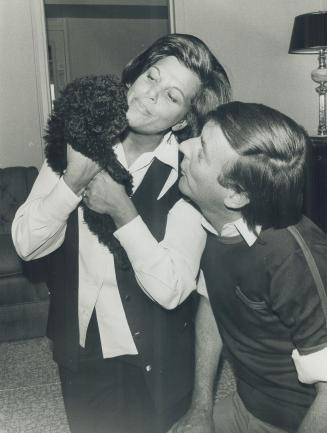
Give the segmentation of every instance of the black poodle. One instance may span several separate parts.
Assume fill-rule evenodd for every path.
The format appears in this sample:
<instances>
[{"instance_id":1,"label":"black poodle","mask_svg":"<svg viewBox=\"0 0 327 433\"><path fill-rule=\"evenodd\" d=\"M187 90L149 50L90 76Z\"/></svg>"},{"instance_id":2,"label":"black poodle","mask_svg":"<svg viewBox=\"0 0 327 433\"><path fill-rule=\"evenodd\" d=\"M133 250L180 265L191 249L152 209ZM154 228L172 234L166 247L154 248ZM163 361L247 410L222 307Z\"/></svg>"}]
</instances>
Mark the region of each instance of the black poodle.
<instances>
[{"instance_id":1,"label":"black poodle","mask_svg":"<svg viewBox=\"0 0 327 433\"><path fill-rule=\"evenodd\" d=\"M77 79L68 84L54 103L53 112L48 121L45 138L46 144L45 152L48 164L57 174L62 175L67 167L67 155L66 150L68 142L75 149L96 162L111 175L114 180L124 185L128 194L132 194L132 178L130 174L118 161L112 147L123 133L127 126L126 112L127 108L126 89L114 75L104 75L100 76L88 76ZM84 218L91 231L97 235L100 242L106 245L118 260L119 265L124 267L127 263L126 254L113 234L116 228L112 218L108 215L100 214L91 210L82 202Z\"/></svg>"}]
</instances>

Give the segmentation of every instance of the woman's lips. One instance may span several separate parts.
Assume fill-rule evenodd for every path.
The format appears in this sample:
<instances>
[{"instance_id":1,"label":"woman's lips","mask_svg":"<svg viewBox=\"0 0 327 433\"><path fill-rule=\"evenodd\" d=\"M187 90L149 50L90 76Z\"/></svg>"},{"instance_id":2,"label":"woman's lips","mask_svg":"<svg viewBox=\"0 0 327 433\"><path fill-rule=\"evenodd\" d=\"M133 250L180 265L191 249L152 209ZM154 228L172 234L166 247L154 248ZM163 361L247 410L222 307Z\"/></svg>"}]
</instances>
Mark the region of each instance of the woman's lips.
<instances>
[{"instance_id":1,"label":"woman's lips","mask_svg":"<svg viewBox=\"0 0 327 433\"><path fill-rule=\"evenodd\" d=\"M150 116L151 114L149 110L146 107L140 100L136 99L135 98L134 103L138 111L142 113L143 115Z\"/></svg>"}]
</instances>

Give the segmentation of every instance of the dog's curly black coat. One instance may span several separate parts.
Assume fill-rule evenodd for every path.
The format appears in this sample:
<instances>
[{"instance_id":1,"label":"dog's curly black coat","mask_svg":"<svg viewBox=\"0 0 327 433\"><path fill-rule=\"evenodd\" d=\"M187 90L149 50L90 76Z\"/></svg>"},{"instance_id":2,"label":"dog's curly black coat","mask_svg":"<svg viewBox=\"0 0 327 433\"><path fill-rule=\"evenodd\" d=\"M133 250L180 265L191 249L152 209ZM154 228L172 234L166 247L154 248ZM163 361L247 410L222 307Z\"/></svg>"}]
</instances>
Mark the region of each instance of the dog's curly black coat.
<instances>
[{"instance_id":1,"label":"dog's curly black coat","mask_svg":"<svg viewBox=\"0 0 327 433\"><path fill-rule=\"evenodd\" d=\"M48 121L45 137L46 146L45 152L48 164L56 173L62 176L67 166L67 143L69 143L73 148L96 162L111 175L114 180L124 185L128 195L132 194L132 178L130 174L120 163L116 157L113 146L127 127L126 113L127 109L126 89L114 75L102 75L100 76L88 76L77 79L68 84L54 103L53 111ZM118 260L119 266L126 267L127 263L126 254L113 234L116 228L111 216L94 212L81 202L85 221L92 232L97 235L100 242L108 247Z\"/></svg>"}]
</instances>

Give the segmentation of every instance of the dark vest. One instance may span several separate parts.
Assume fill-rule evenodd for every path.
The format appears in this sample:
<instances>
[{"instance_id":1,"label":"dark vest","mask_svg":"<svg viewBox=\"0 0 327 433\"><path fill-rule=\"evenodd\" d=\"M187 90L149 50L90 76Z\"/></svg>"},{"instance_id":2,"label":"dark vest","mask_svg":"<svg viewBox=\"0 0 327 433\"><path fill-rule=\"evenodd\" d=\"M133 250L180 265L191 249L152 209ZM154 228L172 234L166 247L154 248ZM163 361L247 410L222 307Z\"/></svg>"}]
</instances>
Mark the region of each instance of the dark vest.
<instances>
[{"instance_id":1,"label":"dark vest","mask_svg":"<svg viewBox=\"0 0 327 433\"><path fill-rule=\"evenodd\" d=\"M118 286L129 326L139 353L138 361L142 368L155 401L161 407L172 404L191 390L193 385L194 341L194 331L193 322L195 301L192 295L183 304L173 310L166 310L145 295L136 281L132 267L122 268L114 260ZM49 284L51 295L48 334L54 343L54 360L60 364L72 369L77 368L79 349L78 311L78 227L77 210L69 216L64 244L49 256ZM155 238L160 242L164 237L168 212L181 197L176 182L159 201L157 198L171 171L170 167L155 159L135 193L132 199L140 215Z\"/></svg>"}]
</instances>

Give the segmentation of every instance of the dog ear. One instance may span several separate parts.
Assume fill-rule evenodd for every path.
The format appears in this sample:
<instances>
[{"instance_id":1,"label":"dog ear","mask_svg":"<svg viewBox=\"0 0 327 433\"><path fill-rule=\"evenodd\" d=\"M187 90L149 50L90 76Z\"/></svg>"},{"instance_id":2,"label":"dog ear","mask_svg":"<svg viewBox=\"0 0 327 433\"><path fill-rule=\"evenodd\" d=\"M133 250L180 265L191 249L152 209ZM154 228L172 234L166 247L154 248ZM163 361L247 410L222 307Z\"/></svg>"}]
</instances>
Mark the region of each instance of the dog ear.
<instances>
[{"instance_id":1,"label":"dog ear","mask_svg":"<svg viewBox=\"0 0 327 433\"><path fill-rule=\"evenodd\" d=\"M180 120L177 124L176 124L172 127L172 131L177 131L181 130L187 126L187 120L185 119Z\"/></svg>"}]
</instances>

